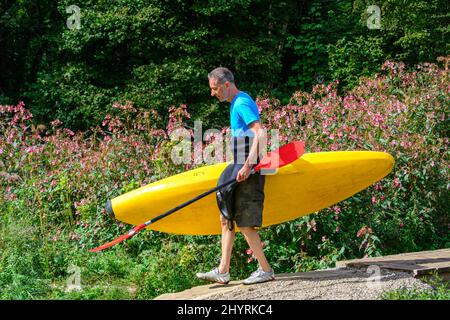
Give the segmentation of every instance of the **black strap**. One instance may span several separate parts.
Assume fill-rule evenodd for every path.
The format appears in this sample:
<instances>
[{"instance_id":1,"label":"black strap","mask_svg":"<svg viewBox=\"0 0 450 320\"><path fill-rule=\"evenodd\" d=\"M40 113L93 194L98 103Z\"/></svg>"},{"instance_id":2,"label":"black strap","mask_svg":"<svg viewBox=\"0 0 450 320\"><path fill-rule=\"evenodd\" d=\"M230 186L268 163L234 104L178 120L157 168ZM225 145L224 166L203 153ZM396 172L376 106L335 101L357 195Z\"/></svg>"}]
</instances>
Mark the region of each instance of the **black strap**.
<instances>
[{"instance_id":1,"label":"black strap","mask_svg":"<svg viewBox=\"0 0 450 320\"><path fill-rule=\"evenodd\" d=\"M228 227L230 231L234 230L234 217L235 215L233 202L234 200L234 193L237 183L231 184L217 190L216 194L216 198L219 209L223 217L228 220ZM239 171L242 167L242 165L231 163L225 169L222 173L217 184L221 185L224 181L235 180Z\"/></svg>"}]
</instances>

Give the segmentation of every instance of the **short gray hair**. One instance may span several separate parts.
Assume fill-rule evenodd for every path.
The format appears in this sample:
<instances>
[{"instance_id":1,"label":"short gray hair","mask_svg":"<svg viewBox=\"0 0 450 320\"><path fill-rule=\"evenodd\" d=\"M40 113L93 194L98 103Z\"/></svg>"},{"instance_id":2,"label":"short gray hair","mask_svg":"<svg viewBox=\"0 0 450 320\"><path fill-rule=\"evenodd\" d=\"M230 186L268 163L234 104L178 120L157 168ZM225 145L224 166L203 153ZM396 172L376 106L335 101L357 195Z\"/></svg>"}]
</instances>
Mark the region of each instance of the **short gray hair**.
<instances>
[{"instance_id":1,"label":"short gray hair","mask_svg":"<svg viewBox=\"0 0 450 320\"><path fill-rule=\"evenodd\" d=\"M212 78L217 79L218 83L219 84L223 84L227 81L234 84L234 76L232 72L228 69L224 67L218 67L213 70L208 74L208 78Z\"/></svg>"}]
</instances>

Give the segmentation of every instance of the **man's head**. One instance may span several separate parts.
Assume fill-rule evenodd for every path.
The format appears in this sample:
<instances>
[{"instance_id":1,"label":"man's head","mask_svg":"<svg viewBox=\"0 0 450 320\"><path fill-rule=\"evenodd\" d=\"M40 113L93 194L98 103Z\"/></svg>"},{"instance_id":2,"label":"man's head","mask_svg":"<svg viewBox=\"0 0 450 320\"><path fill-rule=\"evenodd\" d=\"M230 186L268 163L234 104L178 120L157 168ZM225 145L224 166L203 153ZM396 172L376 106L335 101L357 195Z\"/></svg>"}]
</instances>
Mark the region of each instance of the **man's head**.
<instances>
[{"instance_id":1,"label":"man's head","mask_svg":"<svg viewBox=\"0 0 450 320\"><path fill-rule=\"evenodd\" d=\"M227 101L231 102L230 98L233 93L235 89L234 77L232 73L229 69L223 67L219 67L211 71L208 75L209 83L211 90L211 96L215 96L222 102Z\"/></svg>"}]
</instances>

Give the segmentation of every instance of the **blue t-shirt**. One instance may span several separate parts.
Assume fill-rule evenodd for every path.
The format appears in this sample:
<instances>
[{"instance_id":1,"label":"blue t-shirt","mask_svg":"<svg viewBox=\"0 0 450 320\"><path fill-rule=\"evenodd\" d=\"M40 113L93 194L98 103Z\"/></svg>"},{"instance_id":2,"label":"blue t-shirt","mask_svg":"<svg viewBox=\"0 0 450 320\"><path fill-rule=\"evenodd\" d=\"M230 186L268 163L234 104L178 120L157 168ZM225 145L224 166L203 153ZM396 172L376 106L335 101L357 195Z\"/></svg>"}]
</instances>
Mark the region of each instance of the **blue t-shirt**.
<instances>
[{"instance_id":1,"label":"blue t-shirt","mask_svg":"<svg viewBox=\"0 0 450 320\"><path fill-rule=\"evenodd\" d=\"M234 98L231 104L230 113L231 131L233 137L254 136L250 129L249 131L249 126L252 122L256 121L260 121L260 118L257 105L251 97L247 93L240 91Z\"/></svg>"},{"instance_id":2,"label":"blue t-shirt","mask_svg":"<svg viewBox=\"0 0 450 320\"><path fill-rule=\"evenodd\" d=\"M249 128L250 124L255 121L260 121L260 118L257 105L251 97L246 92L239 92L234 98L231 104L230 113L231 130L233 141L233 152L234 162L240 164L244 164L249 154L249 150L254 136L253 132Z\"/></svg>"}]
</instances>

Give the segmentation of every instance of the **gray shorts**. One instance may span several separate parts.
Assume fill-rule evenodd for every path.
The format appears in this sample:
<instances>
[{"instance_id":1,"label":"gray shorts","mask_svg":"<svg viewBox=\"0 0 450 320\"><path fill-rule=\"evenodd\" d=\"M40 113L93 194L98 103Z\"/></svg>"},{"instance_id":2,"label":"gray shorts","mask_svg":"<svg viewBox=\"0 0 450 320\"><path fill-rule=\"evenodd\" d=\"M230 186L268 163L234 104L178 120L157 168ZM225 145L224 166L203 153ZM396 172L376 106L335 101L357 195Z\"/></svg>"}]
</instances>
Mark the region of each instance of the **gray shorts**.
<instances>
[{"instance_id":1,"label":"gray shorts","mask_svg":"<svg viewBox=\"0 0 450 320\"><path fill-rule=\"evenodd\" d=\"M233 207L234 205L235 220L238 227L262 227L262 216L264 200L264 190L265 176L257 173L251 175L244 181L238 184L234 192Z\"/></svg>"}]
</instances>

